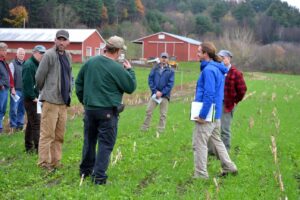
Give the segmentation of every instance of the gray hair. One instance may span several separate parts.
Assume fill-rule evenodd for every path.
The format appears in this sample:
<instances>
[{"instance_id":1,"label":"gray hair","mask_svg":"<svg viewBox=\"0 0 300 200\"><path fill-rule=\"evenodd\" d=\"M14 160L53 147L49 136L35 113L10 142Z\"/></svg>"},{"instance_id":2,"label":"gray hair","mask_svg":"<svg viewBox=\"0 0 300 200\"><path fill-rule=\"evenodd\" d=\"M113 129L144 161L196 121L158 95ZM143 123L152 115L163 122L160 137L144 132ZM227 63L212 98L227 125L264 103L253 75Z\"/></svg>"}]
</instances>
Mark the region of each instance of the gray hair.
<instances>
[{"instance_id":1,"label":"gray hair","mask_svg":"<svg viewBox=\"0 0 300 200\"><path fill-rule=\"evenodd\" d=\"M2 42L0 42L0 49L7 49L8 45L6 43Z\"/></svg>"},{"instance_id":2,"label":"gray hair","mask_svg":"<svg viewBox=\"0 0 300 200\"><path fill-rule=\"evenodd\" d=\"M16 54L19 54L22 50L25 54L25 52L24 48L18 48L16 52Z\"/></svg>"}]
</instances>

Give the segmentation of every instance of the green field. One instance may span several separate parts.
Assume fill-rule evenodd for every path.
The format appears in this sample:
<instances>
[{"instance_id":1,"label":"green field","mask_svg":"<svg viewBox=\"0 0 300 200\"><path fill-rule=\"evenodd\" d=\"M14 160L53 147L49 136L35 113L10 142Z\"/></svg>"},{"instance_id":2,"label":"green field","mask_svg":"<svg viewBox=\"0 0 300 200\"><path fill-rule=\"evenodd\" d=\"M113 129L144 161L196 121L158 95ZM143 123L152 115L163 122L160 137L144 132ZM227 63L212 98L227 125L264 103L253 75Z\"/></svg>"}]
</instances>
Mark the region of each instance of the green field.
<instances>
[{"instance_id":1,"label":"green field","mask_svg":"<svg viewBox=\"0 0 300 200\"><path fill-rule=\"evenodd\" d=\"M95 186L87 179L80 187L79 167L83 138L83 127L82 116L73 115L75 108L70 113L63 150L63 168L58 170L54 173L47 173L36 166L37 156L24 154L24 133L0 136L0 199L167 199L285 199L300 199L300 106L300 76L257 73L245 73L248 90L246 99L238 107L235 113L232 128L233 135L231 157L239 169L239 175L220 178L216 177L221 169L219 161L213 158L209 159L209 167L210 180L192 180L193 168L192 133L194 125L189 119L190 104L193 98L194 86L199 73L199 64L181 63L180 71L176 72L176 88L173 93L174 97L170 104L166 131L158 136L155 129L158 122L158 109L154 114L152 126L149 132L140 132L139 128L143 121L145 113L145 102L138 102L138 98L145 98L149 96L149 90L147 86L147 76L150 69L142 68L136 68L138 87L136 93L132 96L126 95L126 100L129 104L121 115L119 123L117 142L112 157L108 173L110 183L105 186ZM271 150L272 146L271 136L275 137L277 161L274 161L274 154ZM74 73L78 73L79 66L75 66ZM73 98L73 106L78 103L77 99Z\"/></svg>"}]
</instances>

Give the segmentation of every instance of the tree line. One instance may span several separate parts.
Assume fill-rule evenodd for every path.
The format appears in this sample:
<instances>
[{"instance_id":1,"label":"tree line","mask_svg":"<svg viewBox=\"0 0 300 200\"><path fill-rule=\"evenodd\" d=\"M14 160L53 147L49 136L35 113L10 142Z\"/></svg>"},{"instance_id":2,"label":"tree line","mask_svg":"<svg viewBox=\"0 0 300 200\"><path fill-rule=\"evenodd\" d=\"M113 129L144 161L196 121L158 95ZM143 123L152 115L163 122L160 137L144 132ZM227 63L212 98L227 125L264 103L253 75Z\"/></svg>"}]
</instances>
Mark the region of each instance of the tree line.
<instances>
[{"instance_id":1,"label":"tree line","mask_svg":"<svg viewBox=\"0 0 300 200\"><path fill-rule=\"evenodd\" d=\"M222 36L225 31L241 28L246 28L254 31L255 39L263 44L271 43L275 41L285 41L300 42L300 13L298 9L290 6L285 2L278 0L247 0L243 1L229 0L186 0L182 1L174 0L161 0L157 1L149 0L0 0L0 27L17 27L38 28L97 28L106 37L113 34L121 35L129 39L134 39L152 33L160 31L170 32L190 37L199 38L204 36L211 37L215 37Z\"/></svg>"}]
</instances>

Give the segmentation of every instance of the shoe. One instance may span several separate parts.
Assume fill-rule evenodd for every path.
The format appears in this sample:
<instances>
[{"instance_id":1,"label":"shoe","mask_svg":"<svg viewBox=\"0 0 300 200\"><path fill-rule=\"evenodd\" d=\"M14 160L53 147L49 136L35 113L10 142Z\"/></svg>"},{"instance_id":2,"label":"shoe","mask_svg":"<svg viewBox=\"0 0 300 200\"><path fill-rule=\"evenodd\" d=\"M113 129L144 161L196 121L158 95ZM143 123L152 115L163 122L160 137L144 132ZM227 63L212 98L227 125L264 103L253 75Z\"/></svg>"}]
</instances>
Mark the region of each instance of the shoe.
<instances>
[{"instance_id":1,"label":"shoe","mask_svg":"<svg viewBox=\"0 0 300 200\"><path fill-rule=\"evenodd\" d=\"M92 177L92 182L96 185L106 185L107 181L106 178L96 178Z\"/></svg>"},{"instance_id":2,"label":"shoe","mask_svg":"<svg viewBox=\"0 0 300 200\"><path fill-rule=\"evenodd\" d=\"M45 163L39 166L41 167L41 168L50 173L57 171L56 170L56 168L55 168L49 164L45 164Z\"/></svg>"},{"instance_id":3,"label":"shoe","mask_svg":"<svg viewBox=\"0 0 300 200\"><path fill-rule=\"evenodd\" d=\"M94 184L97 185L106 185L106 180L103 180L99 181L95 181Z\"/></svg>"},{"instance_id":4,"label":"shoe","mask_svg":"<svg viewBox=\"0 0 300 200\"><path fill-rule=\"evenodd\" d=\"M16 132L20 132L23 131L23 126L18 127L16 128Z\"/></svg>"},{"instance_id":5,"label":"shoe","mask_svg":"<svg viewBox=\"0 0 300 200\"><path fill-rule=\"evenodd\" d=\"M142 127L141 129L140 127L140 131L144 132L148 132L150 130L147 128Z\"/></svg>"},{"instance_id":6,"label":"shoe","mask_svg":"<svg viewBox=\"0 0 300 200\"><path fill-rule=\"evenodd\" d=\"M195 173L192 178L195 179L199 179L208 180L209 178L210 177L197 173Z\"/></svg>"},{"instance_id":7,"label":"shoe","mask_svg":"<svg viewBox=\"0 0 300 200\"><path fill-rule=\"evenodd\" d=\"M9 135L10 135L16 132L16 128L15 127L11 127L9 130Z\"/></svg>"},{"instance_id":8,"label":"shoe","mask_svg":"<svg viewBox=\"0 0 300 200\"><path fill-rule=\"evenodd\" d=\"M157 131L157 132L161 134L162 133L164 133L165 129L158 128Z\"/></svg>"},{"instance_id":9,"label":"shoe","mask_svg":"<svg viewBox=\"0 0 300 200\"><path fill-rule=\"evenodd\" d=\"M233 174L231 175L236 176L238 174L238 170L233 170L235 171L224 171L219 174L218 177L225 177L229 175L229 174Z\"/></svg>"},{"instance_id":10,"label":"shoe","mask_svg":"<svg viewBox=\"0 0 300 200\"><path fill-rule=\"evenodd\" d=\"M81 172L81 170L79 174L81 179L82 175L84 179L85 179L90 176L91 176L91 173L87 172Z\"/></svg>"},{"instance_id":11,"label":"shoe","mask_svg":"<svg viewBox=\"0 0 300 200\"><path fill-rule=\"evenodd\" d=\"M60 163L56 164L54 166L55 169L60 169L64 167L64 165Z\"/></svg>"}]
</instances>

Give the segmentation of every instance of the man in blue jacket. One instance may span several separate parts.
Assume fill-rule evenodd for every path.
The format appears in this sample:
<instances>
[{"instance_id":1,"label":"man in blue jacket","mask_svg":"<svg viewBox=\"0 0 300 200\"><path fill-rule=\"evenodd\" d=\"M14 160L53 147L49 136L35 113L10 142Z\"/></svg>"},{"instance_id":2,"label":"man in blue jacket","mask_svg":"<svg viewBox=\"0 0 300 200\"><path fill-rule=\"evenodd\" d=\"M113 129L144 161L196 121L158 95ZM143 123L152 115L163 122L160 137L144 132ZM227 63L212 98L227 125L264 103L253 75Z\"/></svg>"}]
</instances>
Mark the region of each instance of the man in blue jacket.
<instances>
[{"instance_id":1,"label":"man in blue jacket","mask_svg":"<svg viewBox=\"0 0 300 200\"><path fill-rule=\"evenodd\" d=\"M158 104L160 107L160 119L158 127L158 132L163 132L165 128L167 115L168 106L170 98L171 91L174 85L174 71L168 63L168 53L164 52L160 56L160 63L154 66L151 71L148 78L148 84L151 91L151 97L148 103L146 111L146 117L144 122L141 128L142 131L148 131L153 111Z\"/></svg>"},{"instance_id":2,"label":"man in blue jacket","mask_svg":"<svg viewBox=\"0 0 300 200\"><path fill-rule=\"evenodd\" d=\"M231 160L223 143L220 137L220 131L221 123L220 121L222 113L222 108L224 92L224 82L225 74L229 70L221 63L221 59L216 54L216 48L212 43L206 42L208 43L203 43L199 46L197 54L201 63L201 74L197 82L195 98L195 102L203 102L203 105L198 117L195 118L195 126L193 136L194 166L195 164L194 178L200 178L207 179L209 178L207 170L207 159L208 149L207 144L209 139L210 139L218 154L222 165L222 176L229 174L227 173L237 174L237 167ZM215 113L214 120L211 122L205 120L209 112L209 110L214 103L215 105Z\"/></svg>"}]
</instances>

